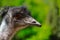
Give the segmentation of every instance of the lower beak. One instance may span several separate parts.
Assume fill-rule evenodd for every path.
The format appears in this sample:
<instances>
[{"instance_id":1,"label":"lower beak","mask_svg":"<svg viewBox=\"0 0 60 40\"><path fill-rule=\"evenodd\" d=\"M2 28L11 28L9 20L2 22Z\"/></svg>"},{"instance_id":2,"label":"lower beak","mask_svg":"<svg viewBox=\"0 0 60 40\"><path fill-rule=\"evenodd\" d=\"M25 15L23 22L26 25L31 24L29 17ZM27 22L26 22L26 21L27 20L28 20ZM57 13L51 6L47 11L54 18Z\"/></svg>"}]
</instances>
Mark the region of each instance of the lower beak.
<instances>
[{"instance_id":1,"label":"lower beak","mask_svg":"<svg viewBox=\"0 0 60 40\"><path fill-rule=\"evenodd\" d=\"M33 18L31 17L26 17L24 21L26 24L33 25L41 27L41 24Z\"/></svg>"}]
</instances>

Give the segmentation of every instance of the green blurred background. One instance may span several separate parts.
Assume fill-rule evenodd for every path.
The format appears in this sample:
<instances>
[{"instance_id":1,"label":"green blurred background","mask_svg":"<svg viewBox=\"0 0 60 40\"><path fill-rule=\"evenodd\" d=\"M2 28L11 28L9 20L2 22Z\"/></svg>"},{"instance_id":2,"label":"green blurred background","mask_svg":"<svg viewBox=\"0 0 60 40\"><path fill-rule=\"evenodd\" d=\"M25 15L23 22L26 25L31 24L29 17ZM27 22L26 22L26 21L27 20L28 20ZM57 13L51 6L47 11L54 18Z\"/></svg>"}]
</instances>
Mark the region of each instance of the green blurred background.
<instances>
[{"instance_id":1,"label":"green blurred background","mask_svg":"<svg viewBox=\"0 0 60 40\"><path fill-rule=\"evenodd\" d=\"M42 27L30 26L27 28L21 30L17 32L13 39L11 40L49 40L49 37L52 33L52 29L55 27L53 27L56 23L56 18L57 18L56 14L56 10L55 5L56 7L56 4L60 11L60 0L0 0L0 7L5 6L23 6L21 5L28 6L26 7L30 10L33 17L42 24ZM60 12L59 11L59 13L60 13ZM59 16L60 16L60 15L59 14Z\"/></svg>"}]
</instances>

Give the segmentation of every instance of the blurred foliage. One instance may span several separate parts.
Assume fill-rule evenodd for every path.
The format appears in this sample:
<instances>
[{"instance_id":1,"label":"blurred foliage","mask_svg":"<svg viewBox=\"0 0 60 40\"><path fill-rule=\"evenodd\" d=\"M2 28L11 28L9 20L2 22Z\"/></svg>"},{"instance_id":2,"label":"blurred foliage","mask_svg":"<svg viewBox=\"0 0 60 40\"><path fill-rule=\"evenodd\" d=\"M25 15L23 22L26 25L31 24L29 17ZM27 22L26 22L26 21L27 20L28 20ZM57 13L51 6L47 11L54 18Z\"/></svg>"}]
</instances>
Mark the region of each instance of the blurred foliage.
<instances>
[{"instance_id":1,"label":"blurred foliage","mask_svg":"<svg viewBox=\"0 0 60 40\"><path fill-rule=\"evenodd\" d=\"M51 33L51 26L49 20L49 13L51 13L51 10L55 9L54 8L54 4L55 0L0 0L0 6L22 6L20 5L28 6L26 7L30 10L33 17L42 24L42 25L41 29L40 27L33 26L29 26L28 28L18 31L14 37L13 40L49 40L49 37ZM60 8L60 0L57 0L58 7ZM55 12L53 12L53 13L54 13Z\"/></svg>"}]
</instances>

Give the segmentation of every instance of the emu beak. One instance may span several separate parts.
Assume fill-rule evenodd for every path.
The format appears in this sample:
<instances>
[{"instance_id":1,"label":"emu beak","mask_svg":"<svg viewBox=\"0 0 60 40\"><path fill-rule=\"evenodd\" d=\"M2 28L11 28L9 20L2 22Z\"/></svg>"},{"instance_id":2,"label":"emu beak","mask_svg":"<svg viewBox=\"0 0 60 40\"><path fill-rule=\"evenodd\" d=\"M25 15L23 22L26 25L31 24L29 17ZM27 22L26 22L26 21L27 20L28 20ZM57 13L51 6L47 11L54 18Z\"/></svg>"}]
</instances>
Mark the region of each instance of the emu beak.
<instances>
[{"instance_id":1,"label":"emu beak","mask_svg":"<svg viewBox=\"0 0 60 40\"><path fill-rule=\"evenodd\" d=\"M41 24L33 18L31 17L26 17L24 21L26 24L33 25L41 27Z\"/></svg>"}]
</instances>

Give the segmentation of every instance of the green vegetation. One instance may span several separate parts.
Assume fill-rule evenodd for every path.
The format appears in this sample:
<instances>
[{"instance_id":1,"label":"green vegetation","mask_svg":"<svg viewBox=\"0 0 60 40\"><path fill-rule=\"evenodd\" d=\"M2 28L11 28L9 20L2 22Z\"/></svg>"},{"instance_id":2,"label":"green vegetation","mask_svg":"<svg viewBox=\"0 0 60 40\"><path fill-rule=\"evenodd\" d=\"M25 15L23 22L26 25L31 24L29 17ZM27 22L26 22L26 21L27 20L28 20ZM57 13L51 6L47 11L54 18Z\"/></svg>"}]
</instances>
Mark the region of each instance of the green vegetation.
<instances>
[{"instance_id":1,"label":"green vegetation","mask_svg":"<svg viewBox=\"0 0 60 40\"><path fill-rule=\"evenodd\" d=\"M40 27L33 26L29 26L28 28L18 31L14 37L13 40L21 40L19 39L24 40L49 40L49 37L51 33L51 26L49 18L50 19L49 13L50 14L51 13L52 14L51 10L54 11L51 9L54 9L54 4L55 0L0 0L0 6L19 6L23 5L28 6L26 7L30 10L33 17L42 24L42 25L41 29ZM57 3L60 9L60 0L58 0ZM53 13L54 13L54 12L53 11Z\"/></svg>"}]
</instances>

